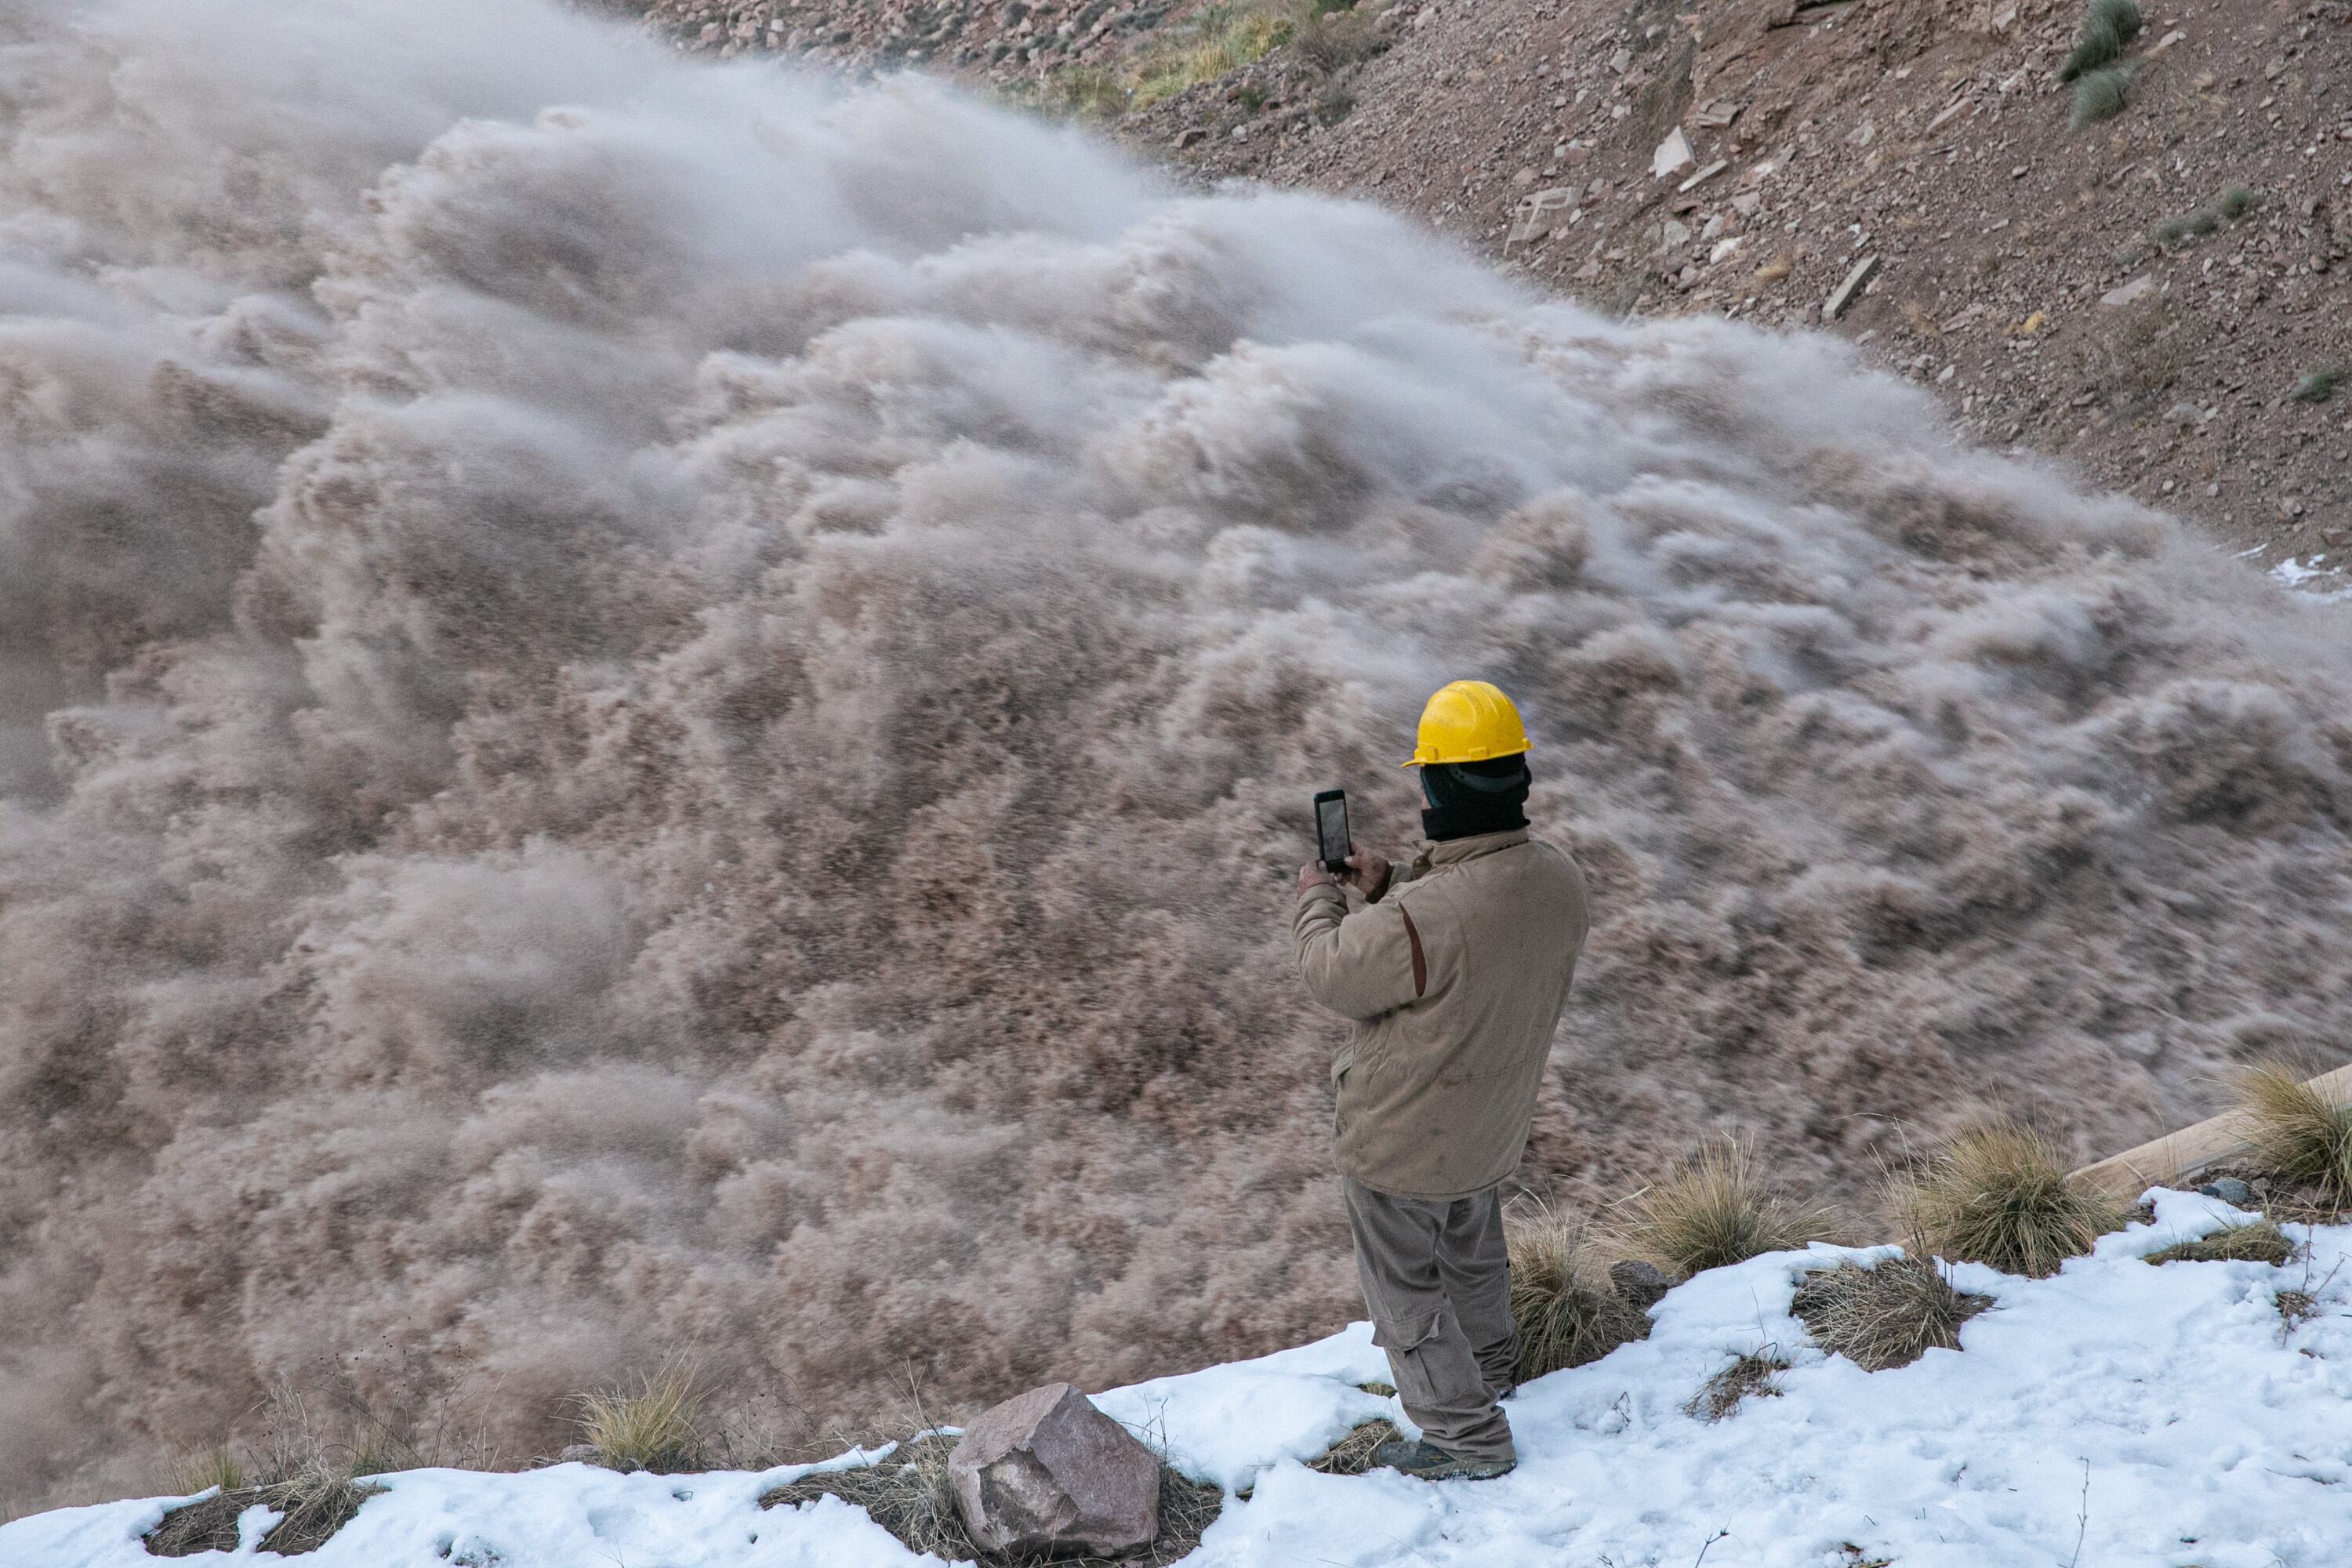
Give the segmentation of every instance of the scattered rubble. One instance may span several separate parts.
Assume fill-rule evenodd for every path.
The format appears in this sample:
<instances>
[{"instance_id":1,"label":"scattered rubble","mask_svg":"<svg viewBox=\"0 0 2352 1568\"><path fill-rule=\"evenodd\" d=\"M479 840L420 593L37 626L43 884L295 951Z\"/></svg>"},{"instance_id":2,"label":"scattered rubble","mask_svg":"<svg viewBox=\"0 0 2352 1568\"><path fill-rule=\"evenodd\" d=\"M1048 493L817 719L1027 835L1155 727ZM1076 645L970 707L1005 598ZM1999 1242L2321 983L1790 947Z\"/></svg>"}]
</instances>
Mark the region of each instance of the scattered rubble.
<instances>
[{"instance_id":1,"label":"scattered rubble","mask_svg":"<svg viewBox=\"0 0 2352 1568\"><path fill-rule=\"evenodd\" d=\"M2039 448L2148 502L2189 513L2267 563L2321 551L2321 531L2352 525L2352 423L2326 373L2346 360L2352 295L2352 2L2147 4L2147 28L2117 55L2139 71L2119 116L2077 132L2062 69L2082 38L2082 0L1873 0L1860 5L1733 0L1696 12L1650 0L1595 7L1552 0L1358 0L1362 51L1322 58L1292 44L1105 125L1186 179L1247 177L1358 195L1416 214L1528 279L1611 311L1713 313L1779 329L1828 324L1883 367L1943 398L1965 439ZM1196 0L1156 7L1014 1L987 6L767 0L730 6L655 0L653 22L689 50L789 49L858 68L918 64L1047 108L1074 71L1108 68L1203 13ZM2184 402L2201 411L2193 424L2167 414Z\"/></svg>"}]
</instances>

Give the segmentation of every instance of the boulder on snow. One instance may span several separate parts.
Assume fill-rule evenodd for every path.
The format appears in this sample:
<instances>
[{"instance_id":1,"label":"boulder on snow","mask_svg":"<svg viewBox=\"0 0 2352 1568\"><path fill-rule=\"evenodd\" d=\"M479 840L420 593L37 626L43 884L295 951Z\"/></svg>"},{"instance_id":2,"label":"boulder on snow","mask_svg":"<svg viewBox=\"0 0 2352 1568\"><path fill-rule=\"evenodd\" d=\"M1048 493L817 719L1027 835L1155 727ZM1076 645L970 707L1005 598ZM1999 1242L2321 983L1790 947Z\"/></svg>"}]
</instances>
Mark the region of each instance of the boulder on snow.
<instances>
[{"instance_id":1,"label":"boulder on snow","mask_svg":"<svg viewBox=\"0 0 2352 1568\"><path fill-rule=\"evenodd\" d=\"M1070 1384L1053 1383L989 1409L967 1427L949 1459L950 1477L961 1515L977 1545L992 1552L1025 1555L1076 1549L1108 1555L1149 1543L1157 1532L1160 1463L1153 1453Z\"/></svg>"}]
</instances>

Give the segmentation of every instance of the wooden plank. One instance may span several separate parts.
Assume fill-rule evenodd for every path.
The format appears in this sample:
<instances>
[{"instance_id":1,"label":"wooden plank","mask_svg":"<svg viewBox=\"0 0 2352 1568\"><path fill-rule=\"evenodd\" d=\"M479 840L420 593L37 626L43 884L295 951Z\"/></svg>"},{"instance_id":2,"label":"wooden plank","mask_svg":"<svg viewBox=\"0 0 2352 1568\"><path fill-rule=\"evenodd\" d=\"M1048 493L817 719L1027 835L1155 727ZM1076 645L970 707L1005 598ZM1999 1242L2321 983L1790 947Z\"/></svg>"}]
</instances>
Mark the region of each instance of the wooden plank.
<instances>
[{"instance_id":1,"label":"wooden plank","mask_svg":"<svg viewBox=\"0 0 2352 1568\"><path fill-rule=\"evenodd\" d=\"M2074 1180L2124 1197L2136 1197L2148 1186L2178 1184L2245 1153L2247 1145L2242 1112L2232 1110L2073 1172ZM2352 1064L2309 1079L2309 1087L2337 1104L2352 1100Z\"/></svg>"}]
</instances>

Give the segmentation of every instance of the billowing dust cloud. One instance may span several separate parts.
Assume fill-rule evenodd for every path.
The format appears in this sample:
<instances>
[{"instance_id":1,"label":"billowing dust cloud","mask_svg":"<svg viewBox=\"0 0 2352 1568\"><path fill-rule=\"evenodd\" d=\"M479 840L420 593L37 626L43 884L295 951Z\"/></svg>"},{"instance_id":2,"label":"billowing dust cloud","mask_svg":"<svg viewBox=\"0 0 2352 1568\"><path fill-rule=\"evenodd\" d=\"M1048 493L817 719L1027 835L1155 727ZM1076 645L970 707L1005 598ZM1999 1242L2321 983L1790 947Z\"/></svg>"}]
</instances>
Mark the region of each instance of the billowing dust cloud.
<instances>
[{"instance_id":1,"label":"billowing dust cloud","mask_svg":"<svg viewBox=\"0 0 2352 1568\"><path fill-rule=\"evenodd\" d=\"M2094 1153L2210 1109L2230 1061L2343 1040L2352 1027L2345 611L2292 602L2162 517L1952 444L1922 397L1856 373L1833 345L1689 321L1629 328L1537 300L1376 209L1288 195L1174 195L1081 138L908 80L832 92L772 66L688 67L623 32L526 0L120 0L12 11L0 34L0 1488L16 1506L154 1485L162 1455L235 1431L277 1380L487 1426L511 1460L562 1444L565 1394L690 1352L730 1399L775 1399L819 1428L886 1405L910 1376L938 1413L1062 1375L1096 1386L1266 1349L1341 1324L1358 1309L1324 1147L1332 1023L1300 998L1285 942L1310 790L1347 785L1364 840L1402 847L1416 826L1401 758L1428 689L1478 674L1521 697L1538 740L1536 816L1590 872L1597 918L1525 1176L1573 1195L1622 1191L1707 1128L1740 1127L1796 1179L1858 1193L1893 1141L1990 1101L2045 1117Z\"/></svg>"}]
</instances>

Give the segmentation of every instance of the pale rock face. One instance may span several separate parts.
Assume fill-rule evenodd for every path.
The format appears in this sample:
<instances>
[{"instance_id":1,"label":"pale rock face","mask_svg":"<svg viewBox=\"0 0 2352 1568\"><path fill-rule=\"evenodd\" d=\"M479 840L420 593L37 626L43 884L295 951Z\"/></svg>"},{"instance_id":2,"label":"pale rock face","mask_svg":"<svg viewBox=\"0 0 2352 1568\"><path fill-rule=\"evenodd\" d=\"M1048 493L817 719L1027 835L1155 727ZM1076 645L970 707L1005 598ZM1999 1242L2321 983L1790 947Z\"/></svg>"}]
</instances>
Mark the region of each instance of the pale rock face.
<instances>
[{"instance_id":1,"label":"pale rock face","mask_svg":"<svg viewBox=\"0 0 2352 1568\"><path fill-rule=\"evenodd\" d=\"M1071 1384L1054 1383L986 1410L969 1426L950 1459L950 1474L961 1514L977 1544L991 1552L1026 1553L1074 1548L1108 1554L1149 1543L1158 1531L1159 1459L1118 1422L1097 1409Z\"/></svg>"}]
</instances>

